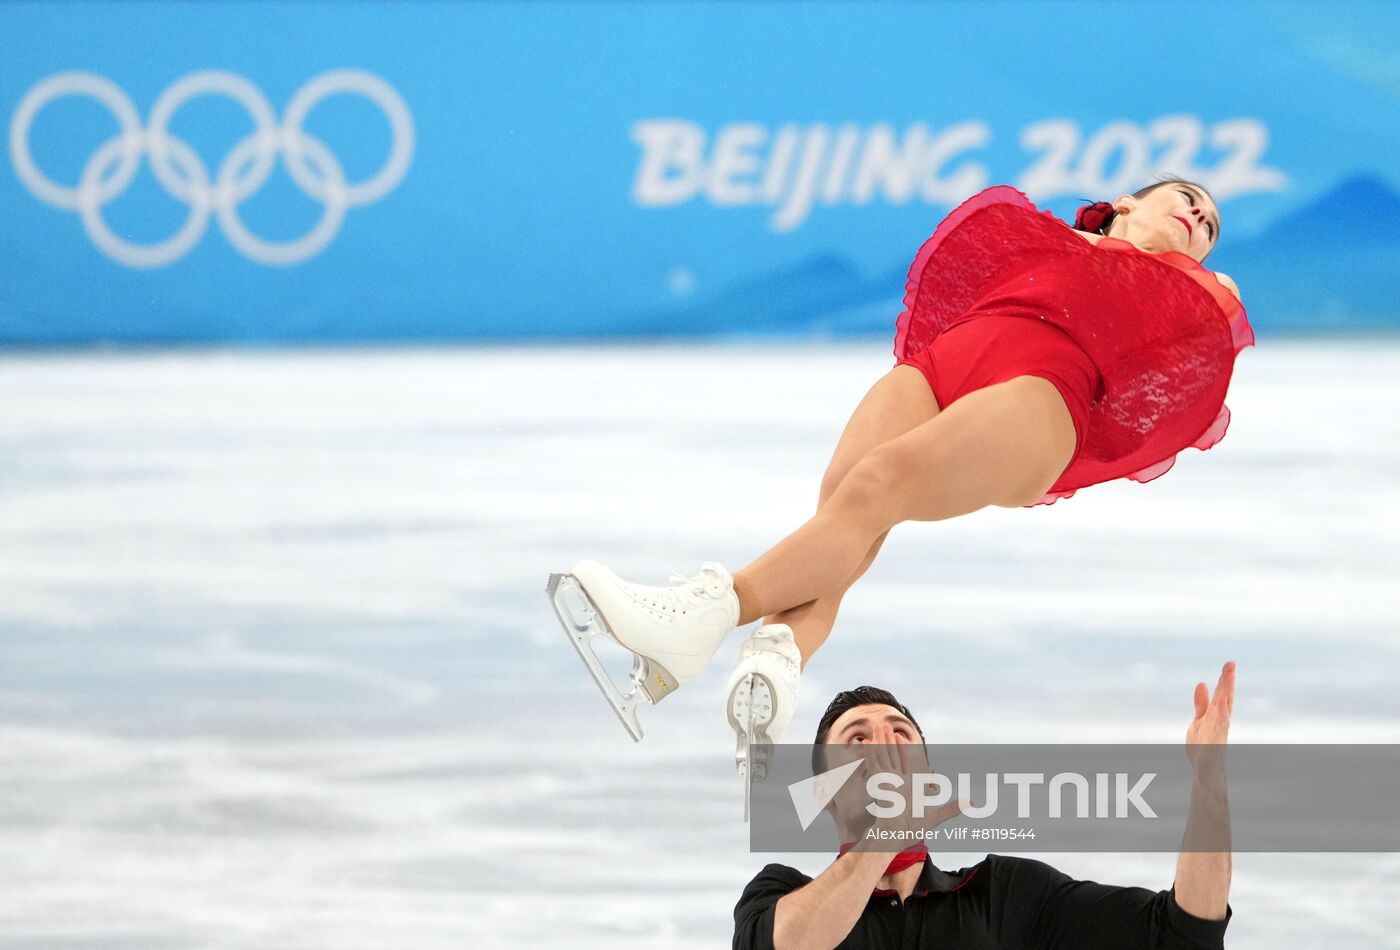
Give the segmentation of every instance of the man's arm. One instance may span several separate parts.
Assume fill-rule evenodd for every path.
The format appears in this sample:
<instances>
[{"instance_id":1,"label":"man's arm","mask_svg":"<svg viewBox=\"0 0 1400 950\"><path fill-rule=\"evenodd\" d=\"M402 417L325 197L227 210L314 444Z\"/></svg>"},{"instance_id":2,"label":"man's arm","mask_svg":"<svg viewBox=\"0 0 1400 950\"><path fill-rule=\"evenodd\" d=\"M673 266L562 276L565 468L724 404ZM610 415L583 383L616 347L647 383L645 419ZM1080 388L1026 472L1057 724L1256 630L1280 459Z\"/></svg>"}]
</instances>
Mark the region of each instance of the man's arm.
<instances>
[{"instance_id":1,"label":"man's arm","mask_svg":"<svg viewBox=\"0 0 1400 950\"><path fill-rule=\"evenodd\" d=\"M1195 916L1213 920L1225 919L1231 878L1232 856L1229 846L1230 837L1228 803L1223 780L1202 779L1199 775L1193 784L1185 841L1177 863L1175 886L1176 900L1183 909ZM1192 847L1218 848L1222 850L1192 851Z\"/></svg>"},{"instance_id":2,"label":"man's arm","mask_svg":"<svg viewBox=\"0 0 1400 950\"><path fill-rule=\"evenodd\" d=\"M736 927L732 945L735 950L782 950L789 947L835 947L848 935L867 906L872 891L889 864L890 854L870 851L852 851L840 857L815 879L780 865L769 865L749 884L735 909Z\"/></svg>"},{"instance_id":3,"label":"man's arm","mask_svg":"<svg viewBox=\"0 0 1400 950\"><path fill-rule=\"evenodd\" d=\"M902 809L894 815L873 820L863 797L833 799L838 829L868 828L852 833L857 843L811 882L784 895L776 904L772 926L772 944L775 950L830 950L845 940L868 907L873 889L885 873L893 856L879 840L920 841L934 828L961 813L961 802L953 801L915 816L910 809ZM890 773L909 778L915 765L927 768L926 760L911 746L874 743L860 747L857 754L863 761L861 786L876 773ZM892 838L883 839L866 835L866 830L892 832Z\"/></svg>"},{"instance_id":4,"label":"man's arm","mask_svg":"<svg viewBox=\"0 0 1400 950\"><path fill-rule=\"evenodd\" d=\"M1220 948L1230 914L1228 902L1231 868L1228 806L1225 788L1224 757L1235 684L1235 663L1225 663L1213 697L1201 682L1194 693L1195 717L1187 730L1187 752L1194 774L1186 834L1178 860L1175 886L1169 891L1152 892L1139 887L1117 887L1075 880L1040 862L999 859L999 874L1007 904L1036 909L1027 920L1009 920L1008 932L1024 946L1050 950L1147 946L1169 948Z\"/></svg>"},{"instance_id":5,"label":"man's arm","mask_svg":"<svg viewBox=\"0 0 1400 950\"><path fill-rule=\"evenodd\" d=\"M1157 950L1221 950L1229 916L1228 907L1223 920L1203 919L1183 910L1173 891L1152 891L1140 887L1107 885L1085 880L1077 880L1038 860L997 856L988 858L994 887L1000 896L996 904L1004 910L994 920L999 945L1027 950L1119 950L1148 946Z\"/></svg>"},{"instance_id":6,"label":"man's arm","mask_svg":"<svg viewBox=\"0 0 1400 950\"><path fill-rule=\"evenodd\" d=\"M820 950L835 947L845 939L867 907L873 890L889 865L891 855L883 852L866 852L853 850L840 857L809 884L788 894L778 901L775 912L773 939L774 950L793 948Z\"/></svg>"},{"instance_id":7,"label":"man's arm","mask_svg":"<svg viewBox=\"0 0 1400 950\"><path fill-rule=\"evenodd\" d=\"M1177 865L1175 889L1176 899L1182 909L1198 917L1214 920L1225 919L1231 878L1230 826L1224 767L1224 758L1235 685L1235 663L1225 664L1213 696L1209 696L1204 682L1197 684L1194 697L1196 715L1187 732L1187 749L1194 771L1194 778L1185 836Z\"/></svg>"}]
</instances>

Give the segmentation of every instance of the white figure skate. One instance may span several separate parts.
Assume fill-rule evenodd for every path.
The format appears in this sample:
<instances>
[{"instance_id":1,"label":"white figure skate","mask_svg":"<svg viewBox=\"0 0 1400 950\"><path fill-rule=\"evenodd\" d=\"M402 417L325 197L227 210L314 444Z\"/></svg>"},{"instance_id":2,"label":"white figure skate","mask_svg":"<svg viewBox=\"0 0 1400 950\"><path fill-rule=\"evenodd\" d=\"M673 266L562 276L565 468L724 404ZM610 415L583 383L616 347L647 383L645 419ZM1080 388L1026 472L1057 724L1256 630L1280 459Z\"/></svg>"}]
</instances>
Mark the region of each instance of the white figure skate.
<instances>
[{"instance_id":1,"label":"white figure skate","mask_svg":"<svg viewBox=\"0 0 1400 950\"><path fill-rule=\"evenodd\" d=\"M554 609L584 663L634 741L644 737L636 709L644 698L654 705L702 672L728 633L736 627L740 607L729 572L714 562L704 564L701 573L692 578L673 577L670 587L649 587L627 583L596 561L582 561L567 575L550 575L547 588ZM633 655L629 689L624 693L605 670L594 648L593 637L605 634Z\"/></svg>"},{"instance_id":2,"label":"white figure skate","mask_svg":"<svg viewBox=\"0 0 1400 950\"><path fill-rule=\"evenodd\" d=\"M766 778L773 745L781 742L796 709L801 670L801 655L789 626L785 624L769 624L759 628L740 646L738 666L730 678L726 692L726 710L729 721L736 734L736 766L745 791L744 819L749 819L752 783Z\"/></svg>"}]
</instances>

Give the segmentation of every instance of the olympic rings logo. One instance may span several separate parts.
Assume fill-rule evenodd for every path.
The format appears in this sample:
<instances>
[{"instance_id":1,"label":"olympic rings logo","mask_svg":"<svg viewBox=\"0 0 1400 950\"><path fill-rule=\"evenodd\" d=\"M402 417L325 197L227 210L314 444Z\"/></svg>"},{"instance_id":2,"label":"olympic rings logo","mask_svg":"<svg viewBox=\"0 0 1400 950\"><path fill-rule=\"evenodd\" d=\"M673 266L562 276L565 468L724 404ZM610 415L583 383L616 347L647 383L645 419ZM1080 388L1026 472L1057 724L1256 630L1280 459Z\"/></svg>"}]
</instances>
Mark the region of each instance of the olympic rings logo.
<instances>
[{"instance_id":1,"label":"olympic rings logo","mask_svg":"<svg viewBox=\"0 0 1400 950\"><path fill-rule=\"evenodd\" d=\"M78 212L89 237L101 253L131 268L153 268L167 265L186 255L201 239L213 214L233 247L254 261L279 266L294 264L320 253L336 235L348 209L378 201L398 185L411 163L414 141L413 120L403 99L386 81L360 70L334 70L312 78L292 96L280 125L264 93L243 77L226 71L193 72L168 87L157 99L144 130L134 105L121 89L105 77L88 72L64 72L46 78L31 88L16 108L10 127L10 158L20 179L37 198L59 208ZM37 167L29 147L29 132L36 115L51 102L68 96L87 96L105 105L118 121L120 133L97 148L87 161L75 188L55 183ZM375 175L356 183L347 182L342 166L329 147L302 128L308 115L325 97L352 92L371 100L387 116L392 135L389 157ZM115 235L102 216L102 209L128 187L138 171L143 154L148 155L155 178L167 193L190 208L185 222L173 236L154 244L134 244ZM252 234L239 216L238 207L261 188L272 174L279 154L297 187L324 206L318 222L305 235L287 242L271 242ZM208 95L228 97L243 106L255 124L253 132L235 144L220 164L214 179L193 147L168 131L173 115L191 99Z\"/></svg>"}]
</instances>

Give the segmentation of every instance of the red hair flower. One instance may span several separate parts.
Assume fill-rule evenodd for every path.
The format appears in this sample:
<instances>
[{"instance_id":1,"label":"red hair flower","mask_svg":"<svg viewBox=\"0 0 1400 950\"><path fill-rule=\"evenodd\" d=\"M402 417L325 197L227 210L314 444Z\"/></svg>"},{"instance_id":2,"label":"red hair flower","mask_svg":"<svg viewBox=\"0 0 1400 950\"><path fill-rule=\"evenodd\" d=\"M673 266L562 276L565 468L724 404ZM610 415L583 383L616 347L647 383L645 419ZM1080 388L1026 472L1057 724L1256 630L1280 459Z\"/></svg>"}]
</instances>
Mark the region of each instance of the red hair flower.
<instances>
[{"instance_id":1,"label":"red hair flower","mask_svg":"<svg viewBox=\"0 0 1400 950\"><path fill-rule=\"evenodd\" d=\"M1103 227L1116 213L1112 203L1100 201L1078 208L1075 219L1075 229L1096 233L1100 232Z\"/></svg>"}]
</instances>

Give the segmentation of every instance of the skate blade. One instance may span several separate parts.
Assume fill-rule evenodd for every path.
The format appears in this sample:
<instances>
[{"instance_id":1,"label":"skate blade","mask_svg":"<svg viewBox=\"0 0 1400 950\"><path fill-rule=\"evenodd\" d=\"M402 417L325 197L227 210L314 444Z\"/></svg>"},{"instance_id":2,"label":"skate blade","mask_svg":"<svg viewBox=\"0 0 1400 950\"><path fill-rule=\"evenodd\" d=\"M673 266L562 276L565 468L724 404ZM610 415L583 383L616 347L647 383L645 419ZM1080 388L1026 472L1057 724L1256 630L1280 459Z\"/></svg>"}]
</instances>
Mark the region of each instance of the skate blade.
<instances>
[{"instance_id":1,"label":"skate blade","mask_svg":"<svg viewBox=\"0 0 1400 950\"><path fill-rule=\"evenodd\" d=\"M570 641L622 724L634 741L641 741L644 735L636 708L645 700L654 703L677 687L668 671L629 651L632 658L632 667L625 684L630 687L625 692L605 667L594 646L594 639L599 637L616 644L600 613L582 587L571 574L550 574L546 589L552 606Z\"/></svg>"},{"instance_id":2,"label":"skate blade","mask_svg":"<svg viewBox=\"0 0 1400 950\"><path fill-rule=\"evenodd\" d=\"M737 684L729 702L728 718L736 733L736 766L744 791L744 822L750 820L753 784L766 779L771 744L766 733L766 726L771 721L773 708L772 687L767 678L760 674L754 674ZM756 710L767 710L760 719Z\"/></svg>"}]
</instances>

